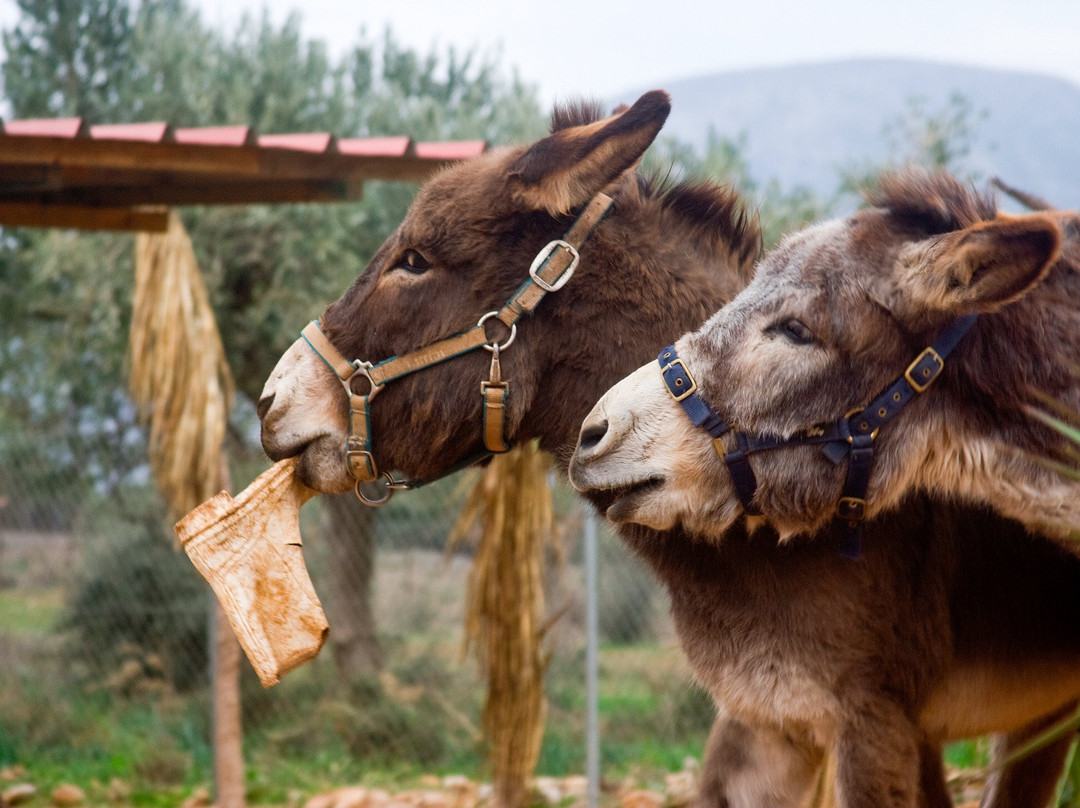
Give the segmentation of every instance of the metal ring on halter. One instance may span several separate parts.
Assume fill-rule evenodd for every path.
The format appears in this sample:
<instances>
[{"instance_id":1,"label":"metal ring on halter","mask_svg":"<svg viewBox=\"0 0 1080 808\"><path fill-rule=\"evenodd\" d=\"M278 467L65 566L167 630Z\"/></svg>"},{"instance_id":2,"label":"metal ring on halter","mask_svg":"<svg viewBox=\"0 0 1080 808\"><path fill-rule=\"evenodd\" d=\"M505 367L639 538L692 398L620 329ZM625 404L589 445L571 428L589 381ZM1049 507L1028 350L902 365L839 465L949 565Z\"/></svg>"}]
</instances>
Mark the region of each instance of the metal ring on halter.
<instances>
[{"instance_id":1,"label":"metal ring on halter","mask_svg":"<svg viewBox=\"0 0 1080 808\"><path fill-rule=\"evenodd\" d=\"M494 351L496 347L501 351L509 347L514 341L516 337L516 323L510 326L510 335L506 342L500 345L496 343L488 344L484 344L482 347L490 352ZM477 324L478 326L482 326L489 318L498 316L499 311L491 311L481 317Z\"/></svg>"},{"instance_id":2,"label":"metal ring on halter","mask_svg":"<svg viewBox=\"0 0 1080 808\"><path fill-rule=\"evenodd\" d=\"M352 361L351 363L355 370L348 378L341 380L346 392L350 397L354 394L352 386L352 381L359 376L365 378L370 385L370 389L367 395L368 402L372 400L378 392L382 390L385 384L381 385L376 383L370 376L370 370L374 367L373 363L357 359Z\"/></svg>"},{"instance_id":3,"label":"metal ring on halter","mask_svg":"<svg viewBox=\"0 0 1080 808\"><path fill-rule=\"evenodd\" d=\"M389 502L396 490L398 490L393 479L389 473L384 472L379 476L386 480L385 494L382 498L374 499L367 497L361 490L361 485L365 484L362 480L357 480L354 486L354 492L357 498L366 505L370 507L380 507Z\"/></svg>"}]
</instances>

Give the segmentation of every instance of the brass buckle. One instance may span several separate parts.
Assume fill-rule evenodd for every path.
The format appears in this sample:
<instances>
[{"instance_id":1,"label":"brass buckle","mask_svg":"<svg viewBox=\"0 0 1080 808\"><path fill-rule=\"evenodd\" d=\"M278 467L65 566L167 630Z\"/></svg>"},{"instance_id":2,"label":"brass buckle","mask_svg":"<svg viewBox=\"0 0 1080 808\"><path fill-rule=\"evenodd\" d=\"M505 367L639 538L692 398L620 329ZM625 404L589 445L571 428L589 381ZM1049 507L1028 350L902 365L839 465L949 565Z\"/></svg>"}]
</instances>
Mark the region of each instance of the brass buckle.
<instances>
[{"instance_id":1,"label":"brass buckle","mask_svg":"<svg viewBox=\"0 0 1080 808\"><path fill-rule=\"evenodd\" d=\"M375 459L370 451L360 448L354 448L356 444L360 439L355 436L351 436L347 443L346 458L346 462L350 475L356 477L359 481L359 477L353 473L353 458L358 457L364 458L371 477L363 482L369 482L379 478L379 473Z\"/></svg>"},{"instance_id":2,"label":"brass buckle","mask_svg":"<svg viewBox=\"0 0 1080 808\"><path fill-rule=\"evenodd\" d=\"M673 392L670 385L665 382L665 386L670 394L676 402L680 402L688 397L697 391L696 381L684 364L681 358L677 358L673 361L668 363L662 370L662 376L670 369L673 369L675 365L679 365L682 369L683 374L690 382L690 387L685 391L680 394Z\"/></svg>"},{"instance_id":3,"label":"brass buckle","mask_svg":"<svg viewBox=\"0 0 1080 808\"><path fill-rule=\"evenodd\" d=\"M933 347L927 347L919 354L913 362L909 365L904 374L905 378L918 393L924 392L936 378L943 368L944 362L942 358ZM934 373L925 384L920 383L916 381L912 374L913 370L928 356L931 357L938 367L937 373Z\"/></svg>"},{"instance_id":4,"label":"brass buckle","mask_svg":"<svg viewBox=\"0 0 1080 808\"><path fill-rule=\"evenodd\" d=\"M866 501L865 499L854 497L841 497L836 508L837 514L840 518L852 521L861 521L865 518Z\"/></svg>"},{"instance_id":5,"label":"brass buckle","mask_svg":"<svg viewBox=\"0 0 1080 808\"><path fill-rule=\"evenodd\" d=\"M726 455L726 450L722 438L718 437L712 439L712 443L713 447L720 459L724 459Z\"/></svg>"},{"instance_id":6,"label":"brass buckle","mask_svg":"<svg viewBox=\"0 0 1080 808\"><path fill-rule=\"evenodd\" d=\"M530 278L539 286L548 292L555 292L559 290L569 281L577 267L580 259L577 249L562 239L557 239L550 242L541 249L534 259L529 270ZM572 260L569 266L563 270L559 277L553 282L549 283L537 273L540 268L556 250L560 247L568 251L572 256Z\"/></svg>"}]
</instances>

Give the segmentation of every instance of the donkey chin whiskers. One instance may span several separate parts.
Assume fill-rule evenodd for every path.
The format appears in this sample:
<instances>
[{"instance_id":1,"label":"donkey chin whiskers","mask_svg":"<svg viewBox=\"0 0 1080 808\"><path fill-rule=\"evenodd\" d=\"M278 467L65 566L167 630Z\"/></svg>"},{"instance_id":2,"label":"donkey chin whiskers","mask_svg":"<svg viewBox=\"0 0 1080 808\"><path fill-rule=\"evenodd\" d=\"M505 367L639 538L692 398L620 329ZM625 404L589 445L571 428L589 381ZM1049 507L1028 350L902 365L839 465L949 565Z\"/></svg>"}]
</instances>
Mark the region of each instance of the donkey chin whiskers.
<instances>
[{"instance_id":1,"label":"donkey chin whiskers","mask_svg":"<svg viewBox=\"0 0 1080 808\"><path fill-rule=\"evenodd\" d=\"M662 488L667 480L661 476L652 476L636 482L611 487L602 490L603 498L606 502L605 515L614 521L620 521L619 516L625 514L641 496Z\"/></svg>"}]
</instances>

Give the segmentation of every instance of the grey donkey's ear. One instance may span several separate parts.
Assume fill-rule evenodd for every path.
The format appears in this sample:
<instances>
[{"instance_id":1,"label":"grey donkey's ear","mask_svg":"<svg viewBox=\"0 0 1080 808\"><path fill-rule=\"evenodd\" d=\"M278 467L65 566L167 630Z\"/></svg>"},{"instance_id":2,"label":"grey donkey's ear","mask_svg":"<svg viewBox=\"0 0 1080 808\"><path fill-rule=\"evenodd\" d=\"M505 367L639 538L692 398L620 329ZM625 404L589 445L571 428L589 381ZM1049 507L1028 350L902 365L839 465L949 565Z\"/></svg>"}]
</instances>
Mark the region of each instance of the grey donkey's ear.
<instances>
[{"instance_id":1,"label":"grey donkey's ear","mask_svg":"<svg viewBox=\"0 0 1080 808\"><path fill-rule=\"evenodd\" d=\"M560 215L583 204L636 164L660 131L670 111L670 99L665 91L655 90L643 95L631 106L609 118L590 124L564 128L537 142L516 160L510 170L511 189L517 198L530 207Z\"/></svg>"},{"instance_id":2,"label":"grey donkey's ear","mask_svg":"<svg viewBox=\"0 0 1080 808\"><path fill-rule=\"evenodd\" d=\"M1050 214L1037 213L1023 216L1003 216L936 238L924 251L919 261L903 262L896 279L906 304L917 312L940 311L959 316L967 313L992 311L1022 296L1041 280L1057 258L1061 248L1062 236L1060 226Z\"/></svg>"}]
</instances>

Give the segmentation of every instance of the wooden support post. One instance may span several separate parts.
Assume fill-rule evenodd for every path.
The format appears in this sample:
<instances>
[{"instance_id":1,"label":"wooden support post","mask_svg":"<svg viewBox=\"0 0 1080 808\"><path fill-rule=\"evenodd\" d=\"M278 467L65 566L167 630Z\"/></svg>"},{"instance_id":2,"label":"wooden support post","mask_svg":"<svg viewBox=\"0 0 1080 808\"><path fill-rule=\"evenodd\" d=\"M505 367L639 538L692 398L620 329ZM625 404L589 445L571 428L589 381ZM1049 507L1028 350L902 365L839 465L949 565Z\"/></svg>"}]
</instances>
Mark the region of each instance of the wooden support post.
<instances>
[{"instance_id":1,"label":"wooden support post","mask_svg":"<svg viewBox=\"0 0 1080 808\"><path fill-rule=\"evenodd\" d=\"M225 612L215 596L211 592L211 675L212 743L214 763L214 788L216 808L241 808L245 805L244 768L242 743L243 739L240 698L241 650ZM231 490L231 479L224 451L222 452L220 490Z\"/></svg>"},{"instance_id":2,"label":"wooden support post","mask_svg":"<svg viewBox=\"0 0 1080 808\"><path fill-rule=\"evenodd\" d=\"M219 808L244 808L245 798L242 741L243 736L240 705L240 681L241 651L225 613L212 591L209 596L210 601L211 685L212 735L215 805Z\"/></svg>"}]
</instances>

